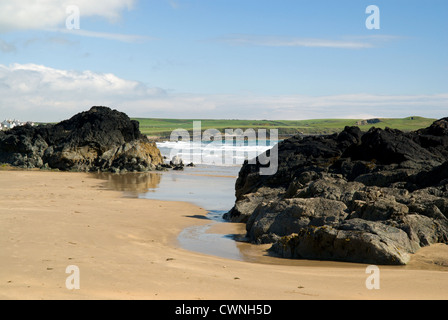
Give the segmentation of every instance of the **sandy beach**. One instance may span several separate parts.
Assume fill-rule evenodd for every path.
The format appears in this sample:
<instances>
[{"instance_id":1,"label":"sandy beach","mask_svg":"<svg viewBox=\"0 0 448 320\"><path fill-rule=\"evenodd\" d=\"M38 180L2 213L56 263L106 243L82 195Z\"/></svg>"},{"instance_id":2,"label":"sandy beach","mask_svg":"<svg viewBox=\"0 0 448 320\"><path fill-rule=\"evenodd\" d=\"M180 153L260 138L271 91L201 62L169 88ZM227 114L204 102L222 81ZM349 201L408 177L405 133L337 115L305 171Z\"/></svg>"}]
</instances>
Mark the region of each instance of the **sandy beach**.
<instances>
[{"instance_id":1,"label":"sandy beach","mask_svg":"<svg viewBox=\"0 0 448 320\"><path fill-rule=\"evenodd\" d=\"M186 250L179 245L178 236L187 227L207 224L206 210L187 202L162 201L125 197L123 192L107 190L104 181L90 174L34 171L0 171L0 299L163 299L167 300L212 299L255 299L259 300L290 299L448 299L448 251L446 245L436 245L419 251L408 266L380 266L380 290L366 289L366 265L315 261L287 261L264 256L264 248L239 242L240 249L253 261L240 261ZM66 286L66 267L76 265L80 271L80 290L68 290ZM241 224L215 224L210 232L230 234L243 232Z\"/></svg>"}]
</instances>

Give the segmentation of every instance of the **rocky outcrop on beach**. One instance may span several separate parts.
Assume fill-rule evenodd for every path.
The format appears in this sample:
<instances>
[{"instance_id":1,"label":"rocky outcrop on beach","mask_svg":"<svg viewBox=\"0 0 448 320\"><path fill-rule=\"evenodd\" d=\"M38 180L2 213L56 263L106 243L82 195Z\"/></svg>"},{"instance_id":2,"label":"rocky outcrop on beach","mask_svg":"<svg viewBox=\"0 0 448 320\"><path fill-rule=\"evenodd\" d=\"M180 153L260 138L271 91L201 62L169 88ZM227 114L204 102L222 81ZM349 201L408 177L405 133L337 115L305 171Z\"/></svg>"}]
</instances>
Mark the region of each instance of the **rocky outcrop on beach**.
<instances>
[{"instance_id":1,"label":"rocky outcrop on beach","mask_svg":"<svg viewBox=\"0 0 448 320\"><path fill-rule=\"evenodd\" d=\"M295 136L278 144L278 172L270 176L259 175L260 164L244 164L236 183L236 204L225 216L228 220L246 223L247 236L253 243L272 243L271 254L287 258L330 260L377 264L406 264L412 254L422 247L437 243L448 243L448 117L435 122L428 128L410 132L404 132L397 130L372 128L364 133L357 127L346 127L341 133L324 136Z\"/></svg>"},{"instance_id":2,"label":"rocky outcrop on beach","mask_svg":"<svg viewBox=\"0 0 448 320\"><path fill-rule=\"evenodd\" d=\"M149 141L147 137L141 134L138 122L132 120L124 113L105 107L92 107L89 111L83 112L57 124L51 124L34 127L27 125L14 128L8 131L0 131L0 163L6 163L16 167L26 168L57 169L64 171L97 171L118 173L127 171L134 172L141 172L153 170L164 161L155 143Z\"/></svg>"}]
</instances>

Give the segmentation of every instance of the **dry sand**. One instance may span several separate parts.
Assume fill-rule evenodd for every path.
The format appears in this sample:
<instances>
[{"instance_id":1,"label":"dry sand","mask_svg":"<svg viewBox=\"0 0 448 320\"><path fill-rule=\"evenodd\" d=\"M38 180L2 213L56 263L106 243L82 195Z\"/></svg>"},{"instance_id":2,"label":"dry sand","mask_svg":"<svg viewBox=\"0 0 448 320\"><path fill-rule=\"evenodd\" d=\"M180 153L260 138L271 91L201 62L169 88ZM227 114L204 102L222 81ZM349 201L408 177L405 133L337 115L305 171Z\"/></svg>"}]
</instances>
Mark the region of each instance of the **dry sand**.
<instances>
[{"instance_id":1,"label":"dry sand","mask_svg":"<svg viewBox=\"0 0 448 320\"><path fill-rule=\"evenodd\" d=\"M122 192L105 190L101 186L103 182L87 174L32 171L0 171L0 299L167 299L171 300L198 299L257 299L261 300L290 299L448 299L447 245L439 245L421 250L407 267L380 267L380 290L366 289L366 265L308 261L286 261L263 256L263 248L240 243L240 250L257 262L236 261L192 252L180 248L177 237L184 228L196 224L206 224L206 220L196 218L206 214L205 210L187 203L124 198ZM70 265L77 265L80 271L80 290L66 289L66 268ZM240 225L225 224L214 226L215 232L233 233L241 229Z\"/></svg>"}]
</instances>

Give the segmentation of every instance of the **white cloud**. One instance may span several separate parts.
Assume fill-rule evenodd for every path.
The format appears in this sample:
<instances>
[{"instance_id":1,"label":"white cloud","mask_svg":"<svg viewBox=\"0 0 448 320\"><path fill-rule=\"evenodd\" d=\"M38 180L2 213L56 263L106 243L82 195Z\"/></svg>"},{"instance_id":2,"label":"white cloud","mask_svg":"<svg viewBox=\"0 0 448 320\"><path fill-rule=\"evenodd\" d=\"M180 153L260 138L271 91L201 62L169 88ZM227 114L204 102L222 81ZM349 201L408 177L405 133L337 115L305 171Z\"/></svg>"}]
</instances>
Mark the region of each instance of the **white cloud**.
<instances>
[{"instance_id":1,"label":"white cloud","mask_svg":"<svg viewBox=\"0 0 448 320\"><path fill-rule=\"evenodd\" d=\"M81 72L61 70L51 68L39 65L31 64L19 65L21 64L15 64L9 67L0 66L0 76L2 80L7 82L9 86L22 93L27 94L31 89L34 94L36 90L50 90L54 92L64 92L71 93L82 92L89 88L89 91L98 92L100 91L105 94L123 94L129 90L133 90L139 86L139 82L127 81L123 80L112 74L101 74L88 71Z\"/></svg>"},{"instance_id":2,"label":"white cloud","mask_svg":"<svg viewBox=\"0 0 448 320\"><path fill-rule=\"evenodd\" d=\"M376 47L381 43L393 40L399 39L399 37L386 35L366 36L361 37L357 36L347 36L342 39L330 39L308 38L289 37L281 36L254 35L244 34L232 34L223 36L215 40L226 43L231 45L250 46L281 47L302 47L325 48L350 49L363 49Z\"/></svg>"},{"instance_id":3,"label":"white cloud","mask_svg":"<svg viewBox=\"0 0 448 320\"><path fill-rule=\"evenodd\" d=\"M63 27L68 16L66 8L73 5L79 7L80 11L81 17L91 17L93 16L102 17L112 22L120 19L122 11L132 9L136 0L97 0L93 1L89 0L47 0L43 1L27 0L15 0L13 1L0 1L0 32L23 30L38 30L52 28Z\"/></svg>"},{"instance_id":4,"label":"white cloud","mask_svg":"<svg viewBox=\"0 0 448 320\"><path fill-rule=\"evenodd\" d=\"M97 73L90 71L75 71L61 70L33 64L15 64L8 66L0 65L0 94L2 98L0 104L0 115L8 116L39 121L52 121L61 120L92 105L110 105L163 94L162 90L155 88L150 88L137 81L124 80L110 73Z\"/></svg>"},{"instance_id":5,"label":"white cloud","mask_svg":"<svg viewBox=\"0 0 448 320\"><path fill-rule=\"evenodd\" d=\"M387 95L361 94L322 96L292 95L218 94L200 94L168 92L156 87L150 87L140 82L123 79L113 74L84 71L76 71L62 70L34 64L15 64L8 66L0 65L0 117L39 121L59 121L67 118L94 105L103 105L118 109L133 117L198 118L249 119L271 119L275 120L294 119L338 118L404 117L413 115L437 118L448 116L448 93L429 95Z\"/></svg>"},{"instance_id":6,"label":"white cloud","mask_svg":"<svg viewBox=\"0 0 448 320\"><path fill-rule=\"evenodd\" d=\"M125 42L143 42L155 39L146 36L89 31L82 28L82 22L84 18L93 17L99 17L104 18L110 22L115 22L120 20L123 11L132 9L137 0L48 0L44 1L26 0L17 0L13 1L0 1L0 33L10 32L24 30L41 30L51 32L63 33L72 35L97 38ZM79 29L67 28L67 21L70 26L73 22L73 10L66 10L73 5L79 9L79 16L80 24ZM12 51L6 45L0 41L0 50L4 52Z\"/></svg>"},{"instance_id":7,"label":"white cloud","mask_svg":"<svg viewBox=\"0 0 448 320\"><path fill-rule=\"evenodd\" d=\"M48 31L58 32L73 35L88 37L105 39L131 43L140 43L145 42L151 40L155 40L156 38L146 36L126 34L109 33L90 31L82 29L76 30L71 30L65 29L59 28L61 29L48 29Z\"/></svg>"}]
</instances>

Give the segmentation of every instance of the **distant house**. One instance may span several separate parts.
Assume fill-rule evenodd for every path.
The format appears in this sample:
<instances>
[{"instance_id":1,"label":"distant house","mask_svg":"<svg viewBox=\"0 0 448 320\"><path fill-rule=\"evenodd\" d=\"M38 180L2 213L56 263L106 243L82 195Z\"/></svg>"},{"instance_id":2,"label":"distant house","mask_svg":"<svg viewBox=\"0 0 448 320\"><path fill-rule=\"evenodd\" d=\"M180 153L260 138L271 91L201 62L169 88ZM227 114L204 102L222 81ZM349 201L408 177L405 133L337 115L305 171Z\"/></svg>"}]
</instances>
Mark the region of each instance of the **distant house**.
<instances>
[{"instance_id":1,"label":"distant house","mask_svg":"<svg viewBox=\"0 0 448 320\"><path fill-rule=\"evenodd\" d=\"M36 125L34 123L29 121L27 122L22 122L18 120L13 120L9 119L7 120L5 119L0 125L0 130L9 130L13 128L18 126L22 126L28 124L32 126Z\"/></svg>"},{"instance_id":2,"label":"distant house","mask_svg":"<svg viewBox=\"0 0 448 320\"><path fill-rule=\"evenodd\" d=\"M10 120L5 120L1 123L2 127L2 129L6 130L14 128L16 126L13 121L9 119Z\"/></svg>"}]
</instances>

